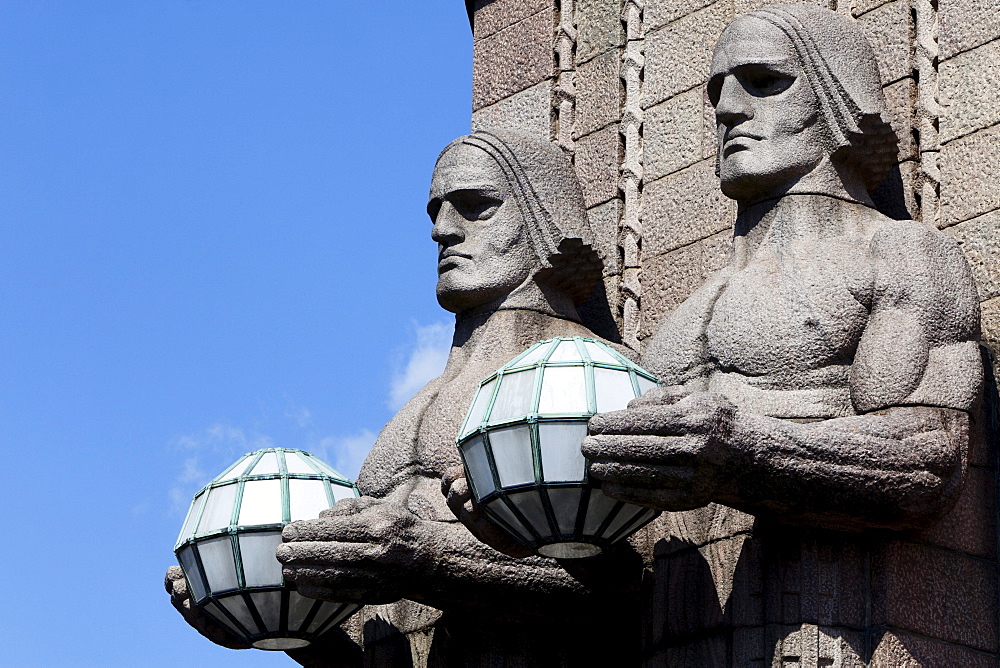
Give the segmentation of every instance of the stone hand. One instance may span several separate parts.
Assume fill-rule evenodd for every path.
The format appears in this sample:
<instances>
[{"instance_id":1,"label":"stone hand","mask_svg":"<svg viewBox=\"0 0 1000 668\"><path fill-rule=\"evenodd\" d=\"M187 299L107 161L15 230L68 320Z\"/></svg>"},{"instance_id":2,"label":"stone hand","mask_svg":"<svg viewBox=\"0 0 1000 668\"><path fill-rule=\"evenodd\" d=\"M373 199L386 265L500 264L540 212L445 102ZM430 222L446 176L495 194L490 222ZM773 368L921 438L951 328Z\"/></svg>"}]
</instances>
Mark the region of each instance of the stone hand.
<instances>
[{"instance_id":1,"label":"stone hand","mask_svg":"<svg viewBox=\"0 0 1000 668\"><path fill-rule=\"evenodd\" d=\"M454 514L476 538L498 551L515 558L523 558L533 554L532 550L524 546L486 516L479 507L474 504L471 491L466 478L464 467L460 465L449 468L442 478L441 486L449 507Z\"/></svg>"},{"instance_id":2,"label":"stone hand","mask_svg":"<svg viewBox=\"0 0 1000 668\"><path fill-rule=\"evenodd\" d=\"M250 649L250 644L237 636L193 604L190 598L186 580L180 567L176 565L169 567L164 578L164 585L170 596L171 603L189 624L205 637L217 644L230 649Z\"/></svg>"},{"instance_id":3,"label":"stone hand","mask_svg":"<svg viewBox=\"0 0 1000 668\"><path fill-rule=\"evenodd\" d=\"M310 597L333 601L377 604L393 602L404 596L404 584L422 579L432 566L435 544L433 522L422 520L405 507L390 500L362 497L342 500L333 507L322 512L319 519L298 521L286 526L283 532L284 543L277 548L277 556L283 565L285 578L294 582L300 593Z\"/></svg>"},{"instance_id":4,"label":"stone hand","mask_svg":"<svg viewBox=\"0 0 1000 668\"><path fill-rule=\"evenodd\" d=\"M730 440L737 411L728 400L714 393L700 392L690 393L679 387L654 388L642 397L632 401L626 410L595 415L590 422L590 435L583 441L582 452L590 461L590 475L601 483L602 492L614 498L662 510L684 510L702 506L723 496L731 482L729 473L737 453Z\"/></svg>"}]
</instances>

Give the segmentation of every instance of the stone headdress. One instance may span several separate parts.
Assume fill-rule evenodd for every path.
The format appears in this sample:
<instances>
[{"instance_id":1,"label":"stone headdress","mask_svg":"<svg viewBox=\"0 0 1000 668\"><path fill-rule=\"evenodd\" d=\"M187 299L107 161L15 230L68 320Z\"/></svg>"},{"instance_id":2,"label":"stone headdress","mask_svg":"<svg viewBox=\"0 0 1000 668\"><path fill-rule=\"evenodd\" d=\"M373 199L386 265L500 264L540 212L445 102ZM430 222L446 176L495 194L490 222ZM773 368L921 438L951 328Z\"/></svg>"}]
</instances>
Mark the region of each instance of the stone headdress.
<instances>
[{"instance_id":1,"label":"stone headdress","mask_svg":"<svg viewBox=\"0 0 1000 668\"><path fill-rule=\"evenodd\" d=\"M593 246L590 222L577 177L567 155L555 144L508 132L480 130L452 141L441 154L460 144L474 146L484 151L494 159L506 176L523 218L525 227L541 265L537 276L544 283L568 294L577 305L589 300L602 275L603 263Z\"/></svg>"},{"instance_id":2,"label":"stone headdress","mask_svg":"<svg viewBox=\"0 0 1000 668\"><path fill-rule=\"evenodd\" d=\"M888 116L877 63L870 45L858 28L849 19L824 8L807 5L772 5L745 15L769 22L782 31L792 43L835 141L832 156L853 169L862 177L869 191L877 187L897 161L897 137L887 120Z\"/></svg>"}]
</instances>

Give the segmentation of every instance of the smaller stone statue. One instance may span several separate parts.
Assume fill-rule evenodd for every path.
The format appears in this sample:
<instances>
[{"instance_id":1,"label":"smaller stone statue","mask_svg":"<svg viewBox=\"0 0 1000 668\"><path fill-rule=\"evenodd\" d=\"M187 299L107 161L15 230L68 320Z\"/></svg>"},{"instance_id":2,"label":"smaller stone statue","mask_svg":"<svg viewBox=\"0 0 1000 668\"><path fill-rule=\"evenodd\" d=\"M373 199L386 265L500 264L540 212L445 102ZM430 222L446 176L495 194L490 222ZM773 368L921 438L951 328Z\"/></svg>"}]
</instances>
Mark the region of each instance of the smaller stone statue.
<instances>
[{"instance_id":1,"label":"smaller stone statue","mask_svg":"<svg viewBox=\"0 0 1000 668\"><path fill-rule=\"evenodd\" d=\"M440 610L427 625L435 629L428 652L448 665L477 665L503 655L509 660L558 665L603 655L625 657L638 646L637 605L622 606L621 600L637 590L638 558L627 546L584 567L562 566L554 560L536 557L475 512L469 503L455 440L479 382L535 342L557 336L597 337L582 322L576 307L588 299L601 278L602 262L590 242L589 220L572 165L559 147L516 135L480 131L453 141L441 154L433 173L428 209L439 250L437 295L440 305L457 315L453 344L444 373L420 390L383 429L358 478L362 498L343 500L317 518L288 525L277 555L298 591L313 598L385 605L405 598ZM175 600L191 623L222 645L227 639L184 605L174 577ZM322 666L327 647L292 655L300 661ZM464 523L458 521L442 495L442 483ZM410 659L406 657L378 656L384 666ZM412 603L401 603L399 617L411 616ZM482 541L504 548L504 555Z\"/></svg>"}]
</instances>

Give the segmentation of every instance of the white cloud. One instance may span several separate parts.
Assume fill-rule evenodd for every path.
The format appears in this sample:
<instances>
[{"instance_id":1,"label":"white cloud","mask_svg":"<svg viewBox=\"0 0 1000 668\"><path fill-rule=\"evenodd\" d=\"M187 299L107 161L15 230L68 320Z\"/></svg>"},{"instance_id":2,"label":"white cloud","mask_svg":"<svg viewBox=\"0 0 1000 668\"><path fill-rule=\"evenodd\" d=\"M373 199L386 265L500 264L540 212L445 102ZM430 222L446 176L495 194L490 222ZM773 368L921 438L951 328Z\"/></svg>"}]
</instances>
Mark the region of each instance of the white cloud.
<instances>
[{"instance_id":1,"label":"white cloud","mask_svg":"<svg viewBox=\"0 0 1000 668\"><path fill-rule=\"evenodd\" d=\"M312 453L332 466L339 472L353 480L356 479L362 465L377 437L376 433L367 429L362 429L353 435L345 436L327 436L311 444L309 449Z\"/></svg>"},{"instance_id":2,"label":"white cloud","mask_svg":"<svg viewBox=\"0 0 1000 668\"><path fill-rule=\"evenodd\" d=\"M388 405L393 411L398 410L420 389L429 381L441 374L446 364L451 345L453 326L448 323L436 323L431 325L421 326L415 324L416 341L410 349L405 364L399 364L393 373L389 392Z\"/></svg>"}]
</instances>

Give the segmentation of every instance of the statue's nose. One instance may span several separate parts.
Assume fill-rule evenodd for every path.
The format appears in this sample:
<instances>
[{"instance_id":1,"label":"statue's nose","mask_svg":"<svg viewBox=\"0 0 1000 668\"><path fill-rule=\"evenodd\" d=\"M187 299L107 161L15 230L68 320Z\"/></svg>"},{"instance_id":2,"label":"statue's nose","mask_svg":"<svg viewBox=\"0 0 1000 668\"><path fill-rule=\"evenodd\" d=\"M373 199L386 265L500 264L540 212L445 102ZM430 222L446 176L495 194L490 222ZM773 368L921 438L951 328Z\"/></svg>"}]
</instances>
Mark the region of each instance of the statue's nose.
<instances>
[{"instance_id":1,"label":"statue's nose","mask_svg":"<svg viewBox=\"0 0 1000 668\"><path fill-rule=\"evenodd\" d=\"M464 219L450 202L444 201L435 219L431 235L433 240L441 244L450 245L461 242L465 237L465 233L464 226L461 224Z\"/></svg>"},{"instance_id":2,"label":"statue's nose","mask_svg":"<svg viewBox=\"0 0 1000 668\"><path fill-rule=\"evenodd\" d=\"M727 75L723 81L716 106L716 121L724 125L730 125L742 121L752 119L754 115L751 96L733 75Z\"/></svg>"}]
</instances>

